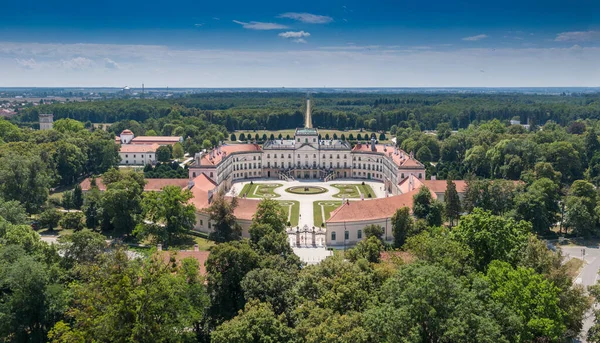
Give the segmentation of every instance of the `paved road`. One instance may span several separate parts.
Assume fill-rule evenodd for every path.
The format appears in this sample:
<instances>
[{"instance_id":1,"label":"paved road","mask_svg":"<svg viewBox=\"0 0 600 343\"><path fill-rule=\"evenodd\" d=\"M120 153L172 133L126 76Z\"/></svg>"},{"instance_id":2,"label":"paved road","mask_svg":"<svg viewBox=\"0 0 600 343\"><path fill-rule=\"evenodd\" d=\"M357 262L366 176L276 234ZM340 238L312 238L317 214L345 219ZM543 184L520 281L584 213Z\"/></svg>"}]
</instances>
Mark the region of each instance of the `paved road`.
<instances>
[{"instance_id":1,"label":"paved road","mask_svg":"<svg viewBox=\"0 0 600 343\"><path fill-rule=\"evenodd\" d=\"M576 277L574 282L585 287L593 285L597 283L599 277L598 273L600 270L600 249L595 246L561 246L564 255L568 258L576 258L584 260L584 265L579 275ZM579 342L587 342L586 335L589 328L593 325L594 317L591 311L586 315L581 335L580 333ZM585 255L583 255L583 248L585 251Z\"/></svg>"}]
</instances>

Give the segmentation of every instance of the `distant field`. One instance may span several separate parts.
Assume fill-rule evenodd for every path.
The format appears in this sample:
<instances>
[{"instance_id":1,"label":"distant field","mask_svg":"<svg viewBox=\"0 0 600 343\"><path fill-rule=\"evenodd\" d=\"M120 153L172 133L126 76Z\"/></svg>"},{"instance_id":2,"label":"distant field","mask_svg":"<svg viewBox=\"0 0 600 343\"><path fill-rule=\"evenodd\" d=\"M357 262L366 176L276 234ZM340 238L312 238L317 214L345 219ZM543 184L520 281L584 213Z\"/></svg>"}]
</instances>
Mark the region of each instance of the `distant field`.
<instances>
[{"instance_id":1,"label":"distant field","mask_svg":"<svg viewBox=\"0 0 600 343\"><path fill-rule=\"evenodd\" d=\"M249 133L253 139L257 133L262 140L262 134L266 134L268 139L272 133L277 139L279 134L281 134L284 140L288 134L292 139L296 129L288 129L286 130L258 130L254 131L250 130L246 131L246 130L235 131L234 133L239 141L240 133L244 133L246 137ZM319 134L321 134L322 139L326 139L325 138L328 133L331 140L335 133L340 140L343 133L347 140L350 134L353 134L355 141L358 134L361 134L362 140L367 140L373 132L371 131L366 131L360 132L360 130L347 130L349 131L319 129ZM390 143L391 136L386 131L386 140L379 142L384 143ZM379 139L379 133L376 133L377 138ZM365 134L368 137L365 139ZM231 133L230 132L229 137L230 137Z\"/></svg>"}]
</instances>

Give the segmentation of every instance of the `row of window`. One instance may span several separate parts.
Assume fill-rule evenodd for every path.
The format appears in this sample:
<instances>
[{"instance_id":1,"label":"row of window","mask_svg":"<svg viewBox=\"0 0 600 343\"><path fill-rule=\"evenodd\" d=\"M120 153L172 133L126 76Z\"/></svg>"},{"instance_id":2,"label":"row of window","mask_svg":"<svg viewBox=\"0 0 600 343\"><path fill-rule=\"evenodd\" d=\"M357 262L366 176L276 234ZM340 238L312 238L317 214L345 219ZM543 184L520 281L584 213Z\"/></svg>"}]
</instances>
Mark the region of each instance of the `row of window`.
<instances>
[{"instance_id":1,"label":"row of window","mask_svg":"<svg viewBox=\"0 0 600 343\"><path fill-rule=\"evenodd\" d=\"M136 156L134 153L133 158L136 158ZM141 158L144 158L144 156L142 153ZM125 157L128 158L128 154L126 154Z\"/></svg>"},{"instance_id":2,"label":"row of window","mask_svg":"<svg viewBox=\"0 0 600 343\"><path fill-rule=\"evenodd\" d=\"M236 157L235 160L237 162L239 162L240 158L239 160L239 157ZM253 160L257 160L257 156L253 156ZM261 160L261 158L262 157L258 156L258 160ZM283 155L282 156L283 158Z\"/></svg>"},{"instance_id":3,"label":"row of window","mask_svg":"<svg viewBox=\"0 0 600 343\"><path fill-rule=\"evenodd\" d=\"M277 158L277 154L273 154L273 158ZM317 154L313 154L313 158L317 158ZM329 158L333 159L333 156L334 155L330 154ZM288 154L288 158L292 158L291 154ZM301 158L301 155L299 154L298 153L297 158ZM307 158L310 156L307 154L305 154L305 158ZM336 157L338 160L340 157L339 153ZM324 153L322 158L325 159L326 157L326 156ZM347 155L343 155L344 160L346 157L347 159ZM270 154L267 154L267 158L270 158ZM284 154L281 154L281 158L284 158Z\"/></svg>"},{"instance_id":4,"label":"row of window","mask_svg":"<svg viewBox=\"0 0 600 343\"><path fill-rule=\"evenodd\" d=\"M382 171L382 167L380 166L373 165L371 169L371 164L367 164L363 163L361 169L361 164L359 163L357 164L353 164L353 167L359 169L371 170L378 171Z\"/></svg>"},{"instance_id":5,"label":"row of window","mask_svg":"<svg viewBox=\"0 0 600 343\"><path fill-rule=\"evenodd\" d=\"M261 172L259 170L258 172L254 171L255 172L239 173L234 173L233 177L235 178L250 177L259 177L261 176Z\"/></svg>"},{"instance_id":6,"label":"row of window","mask_svg":"<svg viewBox=\"0 0 600 343\"><path fill-rule=\"evenodd\" d=\"M241 163L239 164L234 165L234 170L251 169L252 169L252 166L255 170L258 166L258 168L261 168L261 163L259 162L257 166L257 163L245 163L242 165Z\"/></svg>"},{"instance_id":7,"label":"row of window","mask_svg":"<svg viewBox=\"0 0 600 343\"><path fill-rule=\"evenodd\" d=\"M314 160L312 164L313 168L317 168L317 162L315 161ZM275 161L274 164L274 168L278 168L279 166L277 161ZM297 161L296 165L298 166L296 167L301 167L301 161ZM288 162L288 168L292 168L292 162ZM322 168L326 168L326 162L322 162ZM267 164L267 168L270 168L271 166L270 162L268 160ZM337 162L336 166L338 167L336 168L340 168L341 166L340 162ZM281 164L281 168L285 168L285 165L283 161ZM330 168L333 168L333 162L330 162L329 165ZM347 168L347 162L344 162L343 165L344 168ZM310 165L306 164L304 165L307 167Z\"/></svg>"},{"instance_id":8,"label":"row of window","mask_svg":"<svg viewBox=\"0 0 600 343\"><path fill-rule=\"evenodd\" d=\"M336 233L337 232L333 231L331 233L331 239L332 241L336 241ZM345 230L347 231L344 231L344 240L349 240L349 231ZM362 239L362 230L359 229L357 232L357 239Z\"/></svg>"}]
</instances>

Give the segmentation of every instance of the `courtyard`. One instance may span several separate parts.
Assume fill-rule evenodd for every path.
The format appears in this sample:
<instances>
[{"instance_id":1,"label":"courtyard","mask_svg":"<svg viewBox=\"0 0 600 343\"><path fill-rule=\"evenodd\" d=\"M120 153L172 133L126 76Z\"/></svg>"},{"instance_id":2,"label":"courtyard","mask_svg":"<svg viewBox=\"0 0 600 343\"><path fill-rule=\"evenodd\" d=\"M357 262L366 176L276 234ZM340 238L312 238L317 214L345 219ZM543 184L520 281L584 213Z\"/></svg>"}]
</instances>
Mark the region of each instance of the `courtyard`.
<instances>
[{"instance_id":1,"label":"courtyard","mask_svg":"<svg viewBox=\"0 0 600 343\"><path fill-rule=\"evenodd\" d=\"M270 198L278 201L282 206L292 227L296 230L317 228L321 227L330 216L332 212L341 205L343 199L360 199L363 195L365 200L385 197L385 192L382 183L370 180L354 180L350 179L342 180L337 179L329 182L324 182L316 180L298 180L290 181L256 180L239 182L235 183L229 191L227 195L258 199ZM319 242L318 247L308 244L302 244L298 246L295 234L290 234L290 243L298 255L306 262L316 262L332 253L326 250L323 243ZM293 188L297 192L289 192Z\"/></svg>"}]
</instances>

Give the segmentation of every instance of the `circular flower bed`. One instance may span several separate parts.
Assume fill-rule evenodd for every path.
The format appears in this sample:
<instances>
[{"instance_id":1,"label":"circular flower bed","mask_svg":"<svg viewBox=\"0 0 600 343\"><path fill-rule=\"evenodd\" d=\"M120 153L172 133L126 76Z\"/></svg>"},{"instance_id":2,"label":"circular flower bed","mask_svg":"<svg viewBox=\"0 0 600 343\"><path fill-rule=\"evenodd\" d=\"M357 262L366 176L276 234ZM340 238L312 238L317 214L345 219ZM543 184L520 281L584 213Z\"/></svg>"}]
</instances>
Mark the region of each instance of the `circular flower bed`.
<instances>
[{"instance_id":1,"label":"circular flower bed","mask_svg":"<svg viewBox=\"0 0 600 343\"><path fill-rule=\"evenodd\" d=\"M314 186L294 186L296 187L291 187L286 189L286 192L296 194L306 195L315 194L321 194L327 192L327 189L322 187Z\"/></svg>"}]
</instances>

